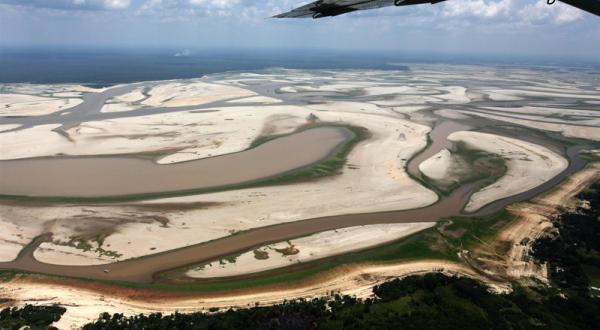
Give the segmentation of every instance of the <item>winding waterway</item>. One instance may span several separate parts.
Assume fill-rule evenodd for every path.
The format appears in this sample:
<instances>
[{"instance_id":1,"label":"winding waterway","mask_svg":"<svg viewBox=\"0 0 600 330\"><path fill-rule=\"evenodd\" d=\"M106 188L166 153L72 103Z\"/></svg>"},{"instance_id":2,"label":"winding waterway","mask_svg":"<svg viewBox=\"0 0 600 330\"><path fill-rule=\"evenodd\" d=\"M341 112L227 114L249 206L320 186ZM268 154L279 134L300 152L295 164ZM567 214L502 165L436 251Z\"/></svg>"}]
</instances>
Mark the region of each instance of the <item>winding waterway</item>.
<instances>
[{"instance_id":1,"label":"winding waterway","mask_svg":"<svg viewBox=\"0 0 600 330\"><path fill-rule=\"evenodd\" d=\"M126 157L81 157L37 159L0 162L3 179L1 193L50 196L103 196L117 193L121 195L174 190L194 189L232 184L270 176L314 163L324 158L348 139L351 133L347 129L324 127L298 133L266 143L257 148L240 153L174 165L157 165L146 159ZM15 261L0 263L0 268L92 279L149 283L157 280L156 274L186 266L206 262L268 244L335 229L354 226L389 223L429 222L450 216L464 215L462 211L472 194L482 187L479 181L464 184L432 205L418 209L364 214L350 214L309 219L258 228L208 242L106 265L90 266L67 266L47 264L34 259L33 253L41 243L50 239L49 233L37 238L23 249ZM106 92L84 98L85 102L76 109L71 109L61 116L53 115L27 119L11 119L26 126L59 121L65 129L85 120L123 116L127 114L105 114L98 112L101 106L108 98L127 92L139 85L133 84L110 89ZM495 121L479 120L475 122L440 121L430 134L431 144L407 164L407 171L415 177L420 178L419 164L442 149L451 147L446 137L453 132L472 128L494 130ZM493 202L469 216L483 216L499 211L512 203L529 199L552 188L565 178L583 168L586 162L578 156L582 146L562 147L562 152L569 160L568 168L548 182L526 192ZM136 110L135 115L176 111L183 109L152 108ZM197 181L187 179L195 173L209 173L211 168L220 173L198 176ZM303 150L298 157L282 157L290 150ZM94 187L66 183L86 179ZM159 184L147 177L161 177ZM274 158L283 160L275 166Z\"/></svg>"},{"instance_id":2,"label":"winding waterway","mask_svg":"<svg viewBox=\"0 0 600 330\"><path fill-rule=\"evenodd\" d=\"M95 279L150 283L155 279L155 274L190 265L198 264L248 250L267 244L274 243L329 230L353 226L390 223L429 222L455 215L463 215L462 210L472 194L481 188L479 181L463 185L433 205L417 209L387 212L362 214L352 214L315 218L254 229L213 241L155 254L105 265L89 266L67 266L47 264L34 259L33 253L39 244L48 239L47 235L38 238L24 249L16 260L12 262L0 263L0 268L9 268L49 274ZM570 159L568 168L551 180L529 191L491 203L469 216L482 216L497 212L512 203L529 199L551 188L570 175L582 169L586 163L579 155L580 145L566 149L566 156ZM447 136L455 131L463 129L463 125L445 125L437 125L431 135L433 141L421 155L432 155L449 146L445 142ZM417 163L424 156L418 156L409 161L408 168L419 168Z\"/></svg>"}]
</instances>

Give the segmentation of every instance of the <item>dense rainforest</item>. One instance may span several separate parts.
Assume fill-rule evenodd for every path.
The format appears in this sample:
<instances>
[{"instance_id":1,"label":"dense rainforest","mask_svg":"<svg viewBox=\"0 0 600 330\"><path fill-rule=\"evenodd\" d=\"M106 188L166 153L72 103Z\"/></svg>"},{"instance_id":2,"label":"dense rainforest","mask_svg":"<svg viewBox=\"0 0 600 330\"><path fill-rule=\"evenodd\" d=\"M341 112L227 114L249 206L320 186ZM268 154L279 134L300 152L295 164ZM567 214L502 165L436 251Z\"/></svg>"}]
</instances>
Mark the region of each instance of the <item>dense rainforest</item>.
<instances>
[{"instance_id":1,"label":"dense rainforest","mask_svg":"<svg viewBox=\"0 0 600 330\"><path fill-rule=\"evenodd\" d=\"M579 292L586 294L591 286L600 287L600 183L596 183L578 195L583 204L573 212L565 212L553 220L554 228L551 235L536 240L533 245L533 256L539 261L548 263L552 282L558 287L572 294Z\"/></svg>"},{"instance_id":2,"label":"dense rainforest","mask_svg":"<svg viewBox=\"0 0 600 330\"><path fill-rule=\"evenodd\" d=\"M548 262L552 287L522 287L515 284L513 292L506 294L492 294L483 284L468 278L446 276L442 274L432 274L396 279L373 288L374 298L363 300L337 295L328 299L321 299L293 301L273 306L228 311L208 314L204 313L163 315L159 313L127 317L121 314L103 314L94 322L84 326L84 330L135 329L377 329L593 329L600 329L600 298L594 286L597 282L600 265L600 182L578 195L585 202L574 211L566 212L554 219L554 228L549 235L536 241L533 246L533 255L539 262ZM0 329L18 329L27 325L34 329L46 329L64 313L65 309L57 306L43 307L27 306L21 309L6 309L0 312Z\"/></svg>"}]
</instances>

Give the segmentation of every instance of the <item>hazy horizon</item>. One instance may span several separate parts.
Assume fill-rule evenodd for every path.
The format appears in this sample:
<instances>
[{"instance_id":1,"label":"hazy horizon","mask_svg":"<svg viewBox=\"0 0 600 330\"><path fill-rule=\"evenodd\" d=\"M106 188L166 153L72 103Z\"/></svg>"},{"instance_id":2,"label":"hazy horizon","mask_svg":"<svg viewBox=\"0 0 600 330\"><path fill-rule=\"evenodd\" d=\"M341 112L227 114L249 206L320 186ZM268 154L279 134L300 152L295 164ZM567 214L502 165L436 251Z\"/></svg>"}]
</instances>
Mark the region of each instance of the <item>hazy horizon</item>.
<instances>
[{"instance_id":1,"label":"hazy horizon","mask_svg":"<svg viewBox=\"0 0 600 330\"><path fill-rule=\"evenodd\" d=\"M351 69L404 70L407 66L428 64L459 65L473 65L519 67L550 69L554 70L570 67L592 72L597 72L600 68L599 59L568 58L541 56L470 54L421 52L294 49L239 49L150 48L92 48L84 47L62 49L54 47L5 48L0 49L0 83L82 83L98 85L144 81L195 78L209 74L230 71L254 71L272 68L303 69Z\"/></svg>"},{"instance_id":2,"label":"hazy horizon","mask_svg":"<svg viewBox=\"0 0 600 330\"><path fill-rule=\"evenodd\" d=\"M184 52L199 49L281 49L286 50L383 52L491 56L533 57L563 60L576 59L597 60L600 56L600 18L558 2L549 7L544 0L452 0L439 4L379 9L319 20L305 19L270 19L271 15L287 10L306 1L208 0L18 0L0 0L0 45L1 49L41 47L80 49L168 49Z\"/></svg>"}]
</instances>

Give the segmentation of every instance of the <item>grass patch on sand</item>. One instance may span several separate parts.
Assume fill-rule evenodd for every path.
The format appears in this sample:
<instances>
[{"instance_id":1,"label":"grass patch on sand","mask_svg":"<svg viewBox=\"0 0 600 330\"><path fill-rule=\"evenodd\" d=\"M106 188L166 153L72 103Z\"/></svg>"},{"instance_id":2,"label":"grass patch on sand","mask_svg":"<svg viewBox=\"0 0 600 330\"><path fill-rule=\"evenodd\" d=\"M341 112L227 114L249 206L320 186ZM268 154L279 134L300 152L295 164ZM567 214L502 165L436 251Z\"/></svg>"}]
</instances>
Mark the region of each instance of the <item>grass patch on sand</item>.
<instances>
[{"instance_id":1,"label":"grass patch on sand","mask_svg":"<svg viewBox=\"0 0 600 330\"><path fill-rule=\"evenodd\" d=\"M0 283L9 281L16 277L18 275L23 274L27 274L27 272L9 269L0 269Z\"/></svg>"},{"instance_id":2,"label":"grass patch on sand","mask_svg":"<svg viewBox=\"0 0 600 330\"><path fill-rule=\"evenodd\" d=\"M107 250L103 248L104 237L100 236L95 236L92 240L82 237L72 237L67 241L53 240L52 244L71 247L80 250L84 252L95 252L99 257L106 256L115 259L121 258L122 254L115 251Z\"/></svg>"},{"instance_id":3,"label":"grass patch on sand","mask_svg":"<svg viewBox=\"0 0 600 330\"><path fill-rule=\"evenodd\" d=\"M422 174L423 181L425 181L428 187L433 187L436 192L444 197L449 195L453 191L463 185L477 181L481 182L482 186L487 186L495 182L500 178L505 175L508 170L505 159L498 155L479 150L469 148L462 142L456 142L452 151L453 162L450 169L450 176L454 180L434 180Z\"/></svg>"},{"instance_id":4,"label":"grass patch on sand","mask_svg":"<svg viewBox=\"0 0 600 330\"><path fill-rule=\"evenodd\" d=\"M484 242L493 240L497 232L506 225L516 218L508 211L505 210L486 217L451 217L443 224L438 227L440 234L442 234L448 243L452 244L455 248L472 249Z\"/></svg>"},{"instance_id":5,"label":"grass patch on sand","mask_svg":"<svg viewBox=\"0 0 600 330\"><path fill-rule=\"evenodd\" d=\"M585 150L580 153L581 158L590 162L600 162L600 150Z\"/></svg>"}]
</instances>

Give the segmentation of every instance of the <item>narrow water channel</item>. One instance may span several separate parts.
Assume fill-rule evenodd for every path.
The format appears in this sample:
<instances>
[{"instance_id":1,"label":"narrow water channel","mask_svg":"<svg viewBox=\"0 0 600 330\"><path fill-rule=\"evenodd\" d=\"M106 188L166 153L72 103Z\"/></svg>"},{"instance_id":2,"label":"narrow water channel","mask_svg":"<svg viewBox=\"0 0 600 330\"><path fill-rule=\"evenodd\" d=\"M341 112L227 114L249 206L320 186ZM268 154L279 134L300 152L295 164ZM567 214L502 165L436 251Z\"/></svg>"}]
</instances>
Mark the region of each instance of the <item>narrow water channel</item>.
<instances>
[{"instance_id":1,"label":"narrow water channel","mask_svg":"<svg viewBox=\"0 0 600 330\"><path fill-rule=\"evenodd\" d=\"M106 280L113 280L146 283L152 282L156 274L181 267L206 262L268 244L283 241L324 231L353 226L390 223L429 222L453 215L463 215L462 210L472 194L481 188L480 182L471 182L463 185L433 205L417 209L376 213L343 215L317 218L258 228L220 239L143 257L101 266L65 266L46 264L35 260L32 253L46 237L42 237L33 242L21 253L18 259L12 262L0 263L0 268L9 268L50 274ZM577 146L566 149L566 156L570 159L568 168L551 180L529 191L491 203L470 216L482 216L498 211L512 203L526 200L550 189L567 177L583 168L586 162L578 156L582 146ZM431 134L432 142L422 153L408 164L408 168L417 169L420 161L444 148L449 146L446 141L449 134L465 128L463 124L446 124L437 127Z\"/></svg>"}]
</instances>

